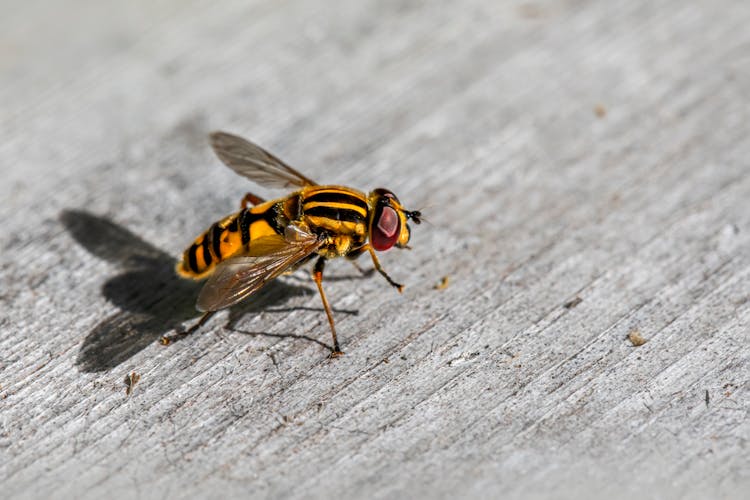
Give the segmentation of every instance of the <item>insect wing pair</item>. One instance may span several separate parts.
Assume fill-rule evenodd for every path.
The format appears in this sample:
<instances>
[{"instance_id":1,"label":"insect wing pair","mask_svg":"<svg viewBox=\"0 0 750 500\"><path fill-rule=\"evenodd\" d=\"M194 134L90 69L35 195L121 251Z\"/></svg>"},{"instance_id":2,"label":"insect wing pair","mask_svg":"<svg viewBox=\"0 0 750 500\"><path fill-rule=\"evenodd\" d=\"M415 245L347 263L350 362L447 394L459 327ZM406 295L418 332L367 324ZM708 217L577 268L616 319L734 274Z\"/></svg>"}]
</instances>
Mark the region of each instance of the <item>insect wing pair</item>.
<instances>
[{"instance_id":1,"label":"insect wing pair","mask_svg":"<svg viewBox=\"0 0 750 500\"><path fill-rule=\"evenodd\" d=\"M322 246L323 242L318 236L298 226L288 225L283 235L267 236L253 241L253 255L230 258L219 265L202 289L197 300L197 309L201 311L213 311L232 306L256 292L265 285L314 253ZM240 137L222 132L216 132L211 135L211 145L219 158L237 173L264 186L278 188L301 187L317 184L260 147Z\"/></svg>"}]
</instances>

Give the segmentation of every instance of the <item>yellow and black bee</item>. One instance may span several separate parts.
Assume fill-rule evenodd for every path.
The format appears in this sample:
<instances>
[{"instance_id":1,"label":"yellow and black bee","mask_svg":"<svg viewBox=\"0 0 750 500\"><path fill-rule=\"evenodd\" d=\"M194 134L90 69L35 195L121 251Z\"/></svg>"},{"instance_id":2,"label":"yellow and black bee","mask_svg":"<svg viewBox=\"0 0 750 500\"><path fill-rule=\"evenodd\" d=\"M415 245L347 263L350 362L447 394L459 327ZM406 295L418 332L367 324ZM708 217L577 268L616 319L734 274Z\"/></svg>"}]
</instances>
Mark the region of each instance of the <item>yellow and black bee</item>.
<instances>
[{"instance_id":1,"label":"yellow and black bee","mask_svg":"<svg viewBox=\"0 0 750 500\"><path fill-rule=\"evenodd\" d=\"M237 173L269 188L299 188L287 197L266 201L248 192L241 202L241 210L215 223L188 247L176 269L181 276L194 279L208 278L198 297L196 309L206 312L199 324L215 311L234 305L259 290L262 286L284 273L293 270L317 256L312 275L321 297L333 338L333 356L341 355L331 310L322 287L325 260L343 256L353 260L365 252L370 253L375 269L393 286L401 291L403 286L393 281L381 266L375 252L387 250L393 247L406 248L410 238L408 219L420 224L421 212L406 210L393 193L385 189L376 189L367 195L357 190L337 185L319 185L258 146L237 136L222 132L211 134L211 144L218 157Z\"/></svg>"}]
</instances>

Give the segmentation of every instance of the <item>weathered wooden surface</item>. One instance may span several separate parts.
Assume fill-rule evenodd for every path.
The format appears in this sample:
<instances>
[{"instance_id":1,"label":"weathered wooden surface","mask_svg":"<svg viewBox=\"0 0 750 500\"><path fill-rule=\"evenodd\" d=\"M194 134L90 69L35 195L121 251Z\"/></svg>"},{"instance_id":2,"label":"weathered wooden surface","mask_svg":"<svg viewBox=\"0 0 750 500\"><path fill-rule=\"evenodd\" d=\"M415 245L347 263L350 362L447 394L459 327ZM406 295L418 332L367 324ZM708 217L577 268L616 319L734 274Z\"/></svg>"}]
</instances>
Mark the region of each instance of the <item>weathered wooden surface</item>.
<instances>
[{"instance_id":1,"label":"weathered wooden surface","mask_svg":"<svg viewBox=\"0 0 750 500\"><path fill-rule=\"evenodd\" d=\"M358 497L544 496L741 498L750 488L750 209L750 30L750 4L741 1L515 2L309 2L299 1L179 2L14 2L4 6L0 26L0 188L2 232L0 274L0 472L3 498L151 498L247 496ZM217 127L250 136L318 180L363 187L387 186L433 222L415 229L412 252L390 252L382 257L388 272L409 285L401 297L379 278L357 279L347 263L333 264L326 288L336 310L345 357L327 360L329 333L313 287L303 272L271 286L258 299L210 321L201 333L164 348L157 338L191 323L196 287L172 276L173 257L213 220L233 210L249 186L212 157L204 136ZM126 397L124 377L134 371L142 378ZM636 348L625 337L636 329L648 342ZM445 291L433 288L445 274L451 278Z\"/></svg>"}]
</instances>

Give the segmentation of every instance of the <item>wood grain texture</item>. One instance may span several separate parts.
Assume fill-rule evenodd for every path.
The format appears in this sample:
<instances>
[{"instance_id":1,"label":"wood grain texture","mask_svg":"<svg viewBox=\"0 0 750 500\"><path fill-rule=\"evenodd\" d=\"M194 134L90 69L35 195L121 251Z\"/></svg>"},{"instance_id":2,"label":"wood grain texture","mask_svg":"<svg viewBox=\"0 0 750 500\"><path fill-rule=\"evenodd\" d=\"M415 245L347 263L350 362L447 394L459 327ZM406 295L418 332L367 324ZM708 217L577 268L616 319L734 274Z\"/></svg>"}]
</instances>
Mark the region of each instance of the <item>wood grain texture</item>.
<instances>
[{"instance_id":1,"label":"wood grain texture","mask_svg":"<svg viewBox=\"0 0 750 500\"><path fill-rule=\"evenodd\" d=\"M438 498L504 496L511 498L741 498L750 488L750 110L746 96L750 85L750 3L729 0L681 1L413 2L404 0L351 2L253 1L75 2L10 2L0 20L0 222L0 475L3 498L170 498L281 497ZM173 276L174 257L207 225L234 210L245 191L256 190L212 158L206 135L219 128L249 137L317 180L362 188L389 187L411 208L422 208L430 222L413 230L413 252L390 251L381 258L390 275L408 285L400 297L378 276L362 279L345 263L331 263L326 289L335 310L344 358L327 360L328 329L314 286L304 271L278 281L250 302L212 318L199 333L164 348L158 338L193 324L198 286ZM126 396L125 378L134 372L141 377ZM647 342L636 348L627 337L636 330Z\"/></svg>"}]
</instances>

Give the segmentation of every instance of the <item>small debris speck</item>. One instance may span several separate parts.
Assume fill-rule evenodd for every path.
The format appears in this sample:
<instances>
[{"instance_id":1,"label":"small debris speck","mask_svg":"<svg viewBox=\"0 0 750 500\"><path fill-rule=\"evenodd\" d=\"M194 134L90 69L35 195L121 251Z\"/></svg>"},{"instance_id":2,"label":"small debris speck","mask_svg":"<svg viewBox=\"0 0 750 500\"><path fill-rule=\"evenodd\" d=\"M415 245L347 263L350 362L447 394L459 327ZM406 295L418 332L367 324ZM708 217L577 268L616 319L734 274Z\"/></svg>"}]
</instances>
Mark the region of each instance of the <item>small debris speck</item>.
<instances>
[{"instance_id":1,"label":"small debris speck","mask_svg":"<svg viewBox=\"0 0 750 500\"><path fill-rule=\"evenodd\" d=\"M597 104L594 108L594 112L597 117L600 118L604 118L606 115L607 111L605 107L601 104Z\"/></svg>"},{"instance_id":2,"label":"small debris speck","mask_svg":"<svg viewBox=\"0 0 750 500\"><path fill-rule=\"evenodd\" d=\"M637 347L641 346L648 341L643 337L638 329L633 329L627 334L627 339L631 342L633 346Z\"/></svg>"},{"instance_id":3,"label":"small debris speck","mask_svg":"<svg viewBox=\"0 0 750 500\"><path fill-rule=\"evenodd\" d=\"M563 304L564 309L572 309L579 305L583 300L583 299L577 296L575 298Z\"/></svg>"},{"instance_id":4,"label":"small debris speck","mask_svg":"<svg viewBox=\"0 0 750 500\"><path fill-rule=\"evenodd\" d=\"M537 19L543 17L544 13L540 5L533 3L526 3L519 6L518 9L519 14L522 18L529 19Z\"/></svg>"},{"instance_id":5,"label":"small debris speck","mask_svg":"<svg viewBox=\"0 0 750 500\"><path fill-rule=\"evenodd\" d=\"M126 386L126 395L129 396L131 395L133 391L135 386L139 381L141 377L139 373L133 372L126 376L124 381Z\"/></svg>"},{"instance_id":6,"label":"small debris speck","mask_svg":"<svg viewBox=\"0 0 750 500\"><path fill-rule=\"evenodd\" d=\"M434 289L438 290L442 290L446 289L449 285L449 276L443 276L440 281L439 283L434 286Z\"/></svg>"}]
</instances>

